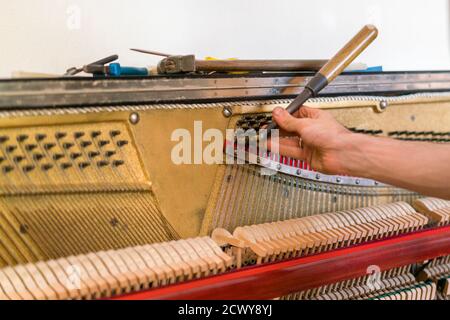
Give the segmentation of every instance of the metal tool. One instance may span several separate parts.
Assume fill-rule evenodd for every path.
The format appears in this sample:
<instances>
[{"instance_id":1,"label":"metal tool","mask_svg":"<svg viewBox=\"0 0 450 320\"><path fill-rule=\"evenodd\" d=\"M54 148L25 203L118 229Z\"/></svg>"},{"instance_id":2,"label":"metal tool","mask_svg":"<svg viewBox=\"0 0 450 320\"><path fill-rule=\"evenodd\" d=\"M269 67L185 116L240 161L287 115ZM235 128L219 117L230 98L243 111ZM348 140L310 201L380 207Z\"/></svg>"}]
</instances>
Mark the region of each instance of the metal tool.
<instances>
[{"instance_id":1,"label":"metal tool","mask_svg":"<svg viewBox=\"0 0 450 320\"><path fill-rule=\"evenodd\" d=\"M339 52L328 61L306 85L302 92L290 103L286 109L291 115L298 110L309 98L314 97L343 71L378 35L378 31L376 27L372 25L365 25ZM275 122L271 122L266 128L267 130L267 134L270 135L270 130L277 128L277 124Z\"/></svg>"},{"instance_id":2,"label":"metal tool","mask_svg":"<svg viewBox=\"0 0 450 320\"><path fill-rule=\"evenodd\" d=\"M118 59L120 57L119 56L115 54L116 55L111 55L107 57L101 59L81 67L72 67L66 70L66 73L62 76L72 76L77 74L85 70L85 68L91 65L99 65L103 66L108 63L110 63Z\"/></svg>"},{"instance_id":3,"label":"metal tool","mask_svg":"<svg viewBox=\"0 0 450 320\"><path fill-rule=\"evenodd\" d=\"M210 73L211 72L251 72L274 71L313 71L320 69L326 62L326 60L199 60L195 59L195 55L180 55L176 56L170 56L161 60L158 64L158 73L177 73L200 72Z\"/></svg>"},{"instance_id":4,"label":"metal tool","mask_svg":"<svg viewBox=\"0 0 450 320\"><path fill-rule=\"evenodd\" d=\"M286 59L274 60L219 60L197 60L194 54L186 55L172 55L149 50L137 49L129 49L138 52L167 57L158 62L157 71L160 74L172 74L179 73L202 72L208 73L213 72L251 72L274 71L315 71L320 69L328 60L290 60Z\"/></svg>"},{"instance_id":5,"label":"metal tool","mask_svg":"<svg viewBox=\"0 0 450 320\"><path fill-rule=\"evenodd\" d=\"M161 56L163 56L168 57L173 55L171 54L163 53L155 51L147 50L142 49L130 48L130 50L142 53L154 55Z\"/></svg>"}]
</instances>

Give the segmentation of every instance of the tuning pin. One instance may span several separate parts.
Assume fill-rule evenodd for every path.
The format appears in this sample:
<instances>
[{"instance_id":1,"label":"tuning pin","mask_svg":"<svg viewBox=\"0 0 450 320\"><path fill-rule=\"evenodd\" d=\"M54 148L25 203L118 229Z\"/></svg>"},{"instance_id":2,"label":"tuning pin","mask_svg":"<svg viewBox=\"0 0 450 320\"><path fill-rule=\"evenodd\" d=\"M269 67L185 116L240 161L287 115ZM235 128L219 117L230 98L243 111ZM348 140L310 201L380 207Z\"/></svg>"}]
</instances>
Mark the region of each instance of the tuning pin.
<instances>
[{"instance_id":1,"label":"tuning pin","mask_svg":"<svg viewBox=\"0 0 450 320\"><path fill-rule=\"evenodd\" d=\"M28 135L24 134L20 134L22 135L18 135L16 139L17 139L18 142L22 142L26 140L27 138L28 140Z\"/></svg>"},{"instance_id":2,"label":"tuning pin","mask_svg":"<svg viewBox=\"0 0 450 320\"><path fill-rule=\"evenodd\" d=\"M106 161L101 160L103 161L98 161L97 164L98 167L103 167L109 165L109 163L110 162Z\"/></svg>"},{"instance_id":3,"label":"tuning pin","mask_svg":"<svg viewBox=\"0 0 450 320\"><path fill-rule=\"evenodd\" d=\"M37 145L35 144L28 144L25 146L25 150L27 151L31 151L37 148Z\"/></svg>"},{"instance_id":4,"label":"tuning pin","mask_svg":"<svg viewBox=\"0 0 450 320\"><path fill-rule=\"evenodd\" d=\"M124 146L128 144L128 141L126 140L121 140L117 141L117 146L120 147Z\"/></svg>"},{"instance_id":5,"label":"tuning pin","mask_svg":"<svg viewBox=\"0 0 450 320\"><path fill-rule=\"evenodd\" d=\"M3 173L8 173L12 171L13 171L14 168L11 166L8 165L3 167L2 168Z\"/></svg>"},{"instance_id":6,"label":"tuning pin","mask_svg":"<svg viewBox=\"0 0 450 320\"><path fill-rule=\"evenodd\" d=\"M91 158L91 159L96 157L100 155L100 153L96 151L92 151L88 153L89 158Z\"/></svg>"},{"instance_id":7,"label":"tuning pin","mask_svg":"<svg viewBox=\"0 0 450 320\"><path fill-rule=\"evenodd\" d=\"M33 165L27 165L23 167L22 170L26 173L27 173L35 169L35 166Z\"/></svg>"},{"instance_id":8,"label":"tuning pin","mask_svg":"<svg viewBox=\"0 0 450 320\"><path fill-rule=\"evenodd\" d=\"M62 145L65 150L67 150L73 147L74 145L74 143L66 142L67 143L63 143L63 145Z\"/></svg>"},{"instance_id":9,"label":"tuning pin","mask_svg":"<svg viewBox=\"0 0 450 320\"><path fill-rule=\"evenodd\" d=\"M101 135L101 132L99 131L95 131L91 132L91 137L94 138L95 138Z\"/></svg>"},{"instance_id":10,"label":"tuning pin","mask_svg":"<svg viewBox=\"0 0 450 320\"><path fill-rule=\"evenodd\" d=\"M116 167L120 166L124 164L124 161L122 160L114 160L112 163L113 166Z\"/></svg>"},{"instance_id":11,"label":"tuning pin","mask_svg":"<svg viewBox=\"0 0 450 320\"><path fill-rule=\"evenodd\" d=\"M13 157L13 161L16 163L19 163L25 159L24 156L18 155Z\"/></svg>"},{"instance_id":12,"label":"tuning pin","mask_svg":"<svg viewBox=\"0 0 450 320\"><path fill-rule=\"evenodd\" d=\"M56 146L55 143L47 143L45 144L44 145L44 149L49 150L50 150Z\"/></svg>"},{"instance_id":13,"label":"tuning pin","mask_svg":"<svg viewBox=\"0 0 450 320\"><path fill-rule=\"evenodd\" d=\"M45 164L44 163L41 167L41 168L43 171L47 171L51 169L52 167L53 169L53 165L49 163Z\"/></svg>"},{"instance_id":14,"label":"tuning pin","mask_svg":"<svg viewBox=\"0 0 450 320\"><path fill-rule=\"evenodd\" d=\"M38 141L38 142L43 140L48 136L45 134L36 134L35 137L36 141Z\"/></svg>"},{"instance_id":15,"label":"tuning pin","mask_svg":"<svg viewBox=\"0 0 450 320\"><path fill-rule=\"evenodd\" d=\"M115 137L119 135L120 135L121 131L117 130L111 130L110 132L110 136L114 138Z\"/></svg>"},{"instance_id":16,"label":"tuning pin","mask_svg":"<svg viewBox=\"0 0 450 320\"><path fill-rule=\"evenodd\" d=\"M74 134L74 138L77 139L78 139L84 136L86 134L83 132L75 132Z\"/></svg>"},{"instance_id":17,"label":"tuning pin","mask_svg":"<svg viewBox=\"0 0 450 320\"><path fill-rule=\"evenodd\" d=\"M93 144L92 143L91 141L83 141L79 144L82 145L80 146L84 148L89 146Z\"/></svg>"},{"instance_id":18,"label":"tuning pin","mask_svg":"<svg viewBox=\"0 0 450 320\"><path fill-rule=\"evenodd\" d=\"M80 153L71 153L70 156L71 159L74 160L80 157L81 157L82 154Z\"/></svg>"},{"instance_id":19,"label":"tuning pin","mask_svg":"<svg viewBox=\"0 0 450 320\"><path fill-rule=\"evenodd\" d=\"M52 158L53 158L53 160L57 161L63 158L64 156L64 154L54 154Z\"/></svg>"},{"instance_id":20,"label":"tuning pin","mask_svg":"<svg viewBox=\"0 0 450 320\"><path fill-rule=\"evenodd\" d=\"M57 139L61 139L67 136L67 133L63 132L59 132L55 133L55 138Z\"/></svg>"},{"instance_id":21,"label":"tuning pin","mask_svg":"<svg viewBox=\"0 0 450 320\"><path fill-rule=\"evenodd\" d=\"M44 155L40 153L35 153L34 155L33 153L33 159L36 161L40 161L43 157L44 159Z\"/></svg>"},{"instance_id":22,"label":"tuning pin","mask_svg":"<svg viewBox=\"0 0 450 320\"><path fill-rule=\"evenodd\" d=\"M80 169L84 169L89 166L90 166L90 163L86 162L82 162L78 164L78 165Z\"/></svg>"},{"instance_id":23,"label":"tuning pin","mask_svg":"<svg viewBox=\"0 0 450 320\"><path fill-rule=\"evenodd\" d=\"M98 144L101 148L102 147L110 143L110 141L106 140L102 140L98 142Z\"/></svg>"},{"instance_id":24,"label":"tuning pin","mask_svg":"<svg viewBox=\"0 0 450 320\"><path fill-rule=\"evenodd\" d=\"M73 166L72 165L71 163L63 163L59 166L62 167L60 168L64 170L69 168Z\"/></svg>"},{"instance_id":25,"label":"tuning pin","mask_svg":"<svg viewBox=\"0 0 450 320\"><path fill-rule=\"evenodd\" d=\"M16 147L18 146L12 145L6 147L6 151L7 153L11 153L18 148Z\"/></svg>"}]
</instances>

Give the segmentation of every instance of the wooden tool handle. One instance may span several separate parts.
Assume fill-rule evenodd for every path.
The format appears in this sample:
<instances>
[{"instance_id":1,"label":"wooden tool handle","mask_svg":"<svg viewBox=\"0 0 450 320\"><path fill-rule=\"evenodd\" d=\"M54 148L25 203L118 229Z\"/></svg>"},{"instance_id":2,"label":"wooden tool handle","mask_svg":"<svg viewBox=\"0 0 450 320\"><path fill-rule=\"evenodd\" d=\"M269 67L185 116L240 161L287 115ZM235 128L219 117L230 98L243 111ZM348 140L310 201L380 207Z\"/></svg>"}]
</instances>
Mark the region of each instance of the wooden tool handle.
<instances>
[{"instance_id":1,"label":"wooden tool handle","mask_svg":"<svg viewBox=\"0 0 450 320\"><path fill-rule=\"evenodd\" d=\"M376 27L372 25L365 25L344 47L319 70L319 73L325 77L329 83L333 80L376 38L378 34L378 31Z\"/></svg>"},{"instance_id":2,"label":"wooden tool handle","mask_svg":"<svg viewBox=\"0 0 450 320\"><path fill-rule=\"evenodd\" d=\"M304 90L290 103L286 109L291 115L298 110L310 97L314 97L343 71L378 35L378 31L376 27L372 25L365 25L338 53L334 56L318 71L314 77L310 79L306 85ZM266 128L267 130L267 135L269 135L272 129L275 129L278 125L274 122L270 122Z\"/></svg>"},{"instance_id":3,"label":"wooden tool handle","mask_svg":"<svg viewBox=\"0 0 450 320\"><path fill-rule=\"evenodd\" d=\"M209 72L213 71L222 72L249 71L316 71L323 67L328 60L195 60L196 71L204 71Z\"/></svg>"}]
</instances>

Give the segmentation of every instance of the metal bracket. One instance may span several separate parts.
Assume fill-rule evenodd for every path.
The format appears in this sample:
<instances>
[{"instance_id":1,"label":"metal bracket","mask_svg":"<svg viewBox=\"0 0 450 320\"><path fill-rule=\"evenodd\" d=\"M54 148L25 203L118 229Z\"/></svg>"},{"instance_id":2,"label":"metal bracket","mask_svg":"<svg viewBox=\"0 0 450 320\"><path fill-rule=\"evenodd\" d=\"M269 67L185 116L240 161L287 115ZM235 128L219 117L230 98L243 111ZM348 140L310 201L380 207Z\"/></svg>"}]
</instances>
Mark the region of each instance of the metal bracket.
<instances>
[{"instance_id":1,"label":"metal bracket","mask_svg":"<svg viewBox=\"0 0 450 320\"><path fill-rule=\"evenodd\" d=\"M157 69L158 73L162 74L179 73L194 72L196 71L195 60L195 55L177 55L175 56L170 56L161 60L158 64Z\"/></svg>"}]
</instances>

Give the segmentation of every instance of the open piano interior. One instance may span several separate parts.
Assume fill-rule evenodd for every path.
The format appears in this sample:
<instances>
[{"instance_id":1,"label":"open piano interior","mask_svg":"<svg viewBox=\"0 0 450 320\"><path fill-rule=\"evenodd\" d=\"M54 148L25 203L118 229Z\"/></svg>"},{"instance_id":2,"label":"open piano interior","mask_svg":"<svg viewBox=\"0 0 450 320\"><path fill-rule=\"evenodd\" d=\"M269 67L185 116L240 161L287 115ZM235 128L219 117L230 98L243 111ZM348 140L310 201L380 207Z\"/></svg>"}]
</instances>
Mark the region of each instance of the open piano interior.
<instances>
[{"instance_id":1,"label":"open piano interior","mask_svg":"<svg viewBox=\"0 0 450 320\"><path fill-rule=\"evenodd\" d=\"M0 80L0 299L201 298L340 299L432 300L450 298L450 262L448 239L446 250L432 248L449 238L450 201L433 198L364 178L326 175L317 171L306 162L267 153L258 155L258 163L206 164L174 164L171 155L175 143L170 134L178 128L185 128L194 135L194 121L201 121L203 133L210 128L256 130L270 121L273 108L287 105L311 74L258 74L108 79L78 79ZM330 111L340 123L355 132L398 139L439 143L450 143L450 72L445 72L344 73L307 105ZM233 291L230 281L241 278L249 282L248 290ZM418 246L424 250L423 256L410 251ZM271 283L271 288L264 288L262 283Z\"/></svg>"}]
</instances>

